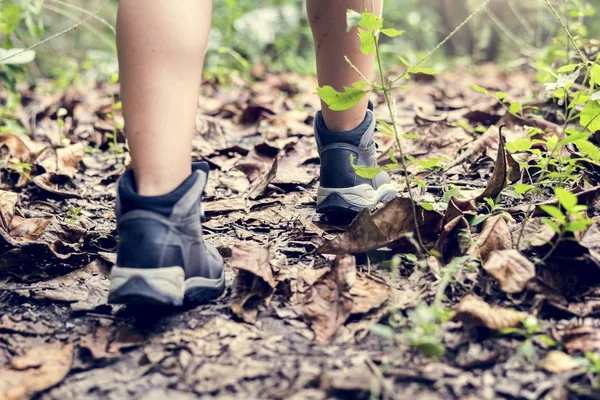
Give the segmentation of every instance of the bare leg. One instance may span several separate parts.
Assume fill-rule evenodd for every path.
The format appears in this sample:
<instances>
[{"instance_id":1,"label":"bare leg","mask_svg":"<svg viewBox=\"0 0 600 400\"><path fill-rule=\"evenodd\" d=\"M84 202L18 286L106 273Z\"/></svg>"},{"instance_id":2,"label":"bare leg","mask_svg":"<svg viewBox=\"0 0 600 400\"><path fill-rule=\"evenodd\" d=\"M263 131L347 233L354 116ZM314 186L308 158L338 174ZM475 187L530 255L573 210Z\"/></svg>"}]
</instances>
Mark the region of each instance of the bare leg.
<instances>
[{"instance_id":1,"label":"bare leg","mask_svg":"<svg viewBox=\"0 0 600 400\"><path fill-rule=\"evenodd\" d=\"M353 9L360 12L364 11L364 0L307 0L307 11L314 38L317 63L318 80L320 86L330 85L339 91L361 79L343 58L347 55L354 65L369 78L373 75L374 57L362 54L359 49L360 43L356 29L347 33L346 24L346 14L348 9ZM347 131L355 128L364 120L368 102L366 98L350 110L336 112L331 110L323 103L323 115L328 129L335 131ZM381 14L382 0L374 0L375 11ZM371 11L371 1L368 0L368 10Z\"/></svg>"},{"instance_id":2,"label":"bare leg","mask_svg":"<svg viewBox=\"0 0 600 400\"><path fill-rule=\"evenodd\" d=\"M122 95L127 134L138 193L147 196L154 196L167 193L179 186L191 174L191 147L201 79L202 66L209 34L212 5L212 0L155 0L142 2L138 0L120 0L117 37Z\"/></svg>"}]
</instances>

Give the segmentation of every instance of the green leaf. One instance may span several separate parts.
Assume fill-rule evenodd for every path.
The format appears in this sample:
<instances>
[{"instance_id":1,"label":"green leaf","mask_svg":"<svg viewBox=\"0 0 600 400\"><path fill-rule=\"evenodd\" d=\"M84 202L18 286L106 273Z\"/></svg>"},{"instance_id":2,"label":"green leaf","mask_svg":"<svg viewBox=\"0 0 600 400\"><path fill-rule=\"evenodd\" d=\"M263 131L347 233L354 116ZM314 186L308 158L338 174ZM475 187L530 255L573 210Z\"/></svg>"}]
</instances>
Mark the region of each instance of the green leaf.
<instances>
[{"instance_id":1,"label":"green leaf","mask_svg":"<svg viewBox=\"0 0 600 400\"><path fill-rule=\"evenodd\" d=\"M588 227L588 226L592 225L595 221L587 219L586 220L572 221L567 224L564 230L575 233L585 231Z\"/></svg>"},{"instance_id":2,"label":"green leaf","mask_svg":"<svg viewBox=\"0 0 600 400\"><path fill-rule=\"evenodd\" d=\"M555 233L560 234L561 232L561 230L559 226L554 220L546 218L542 218L542 222L552 228Z\"/></svg>"},{"instance_id":3,"label":"green leaf","mask_svg":"<svg viewBox=\"0 0 600 400\"><path fill-rule=\"evenodd\" d=\"M360 49L361 52L366 55L372 55L376 54L376 47L375 36L370 32L366 30L358 28L358 34L361 42Z\"/></svg>"},{"instance_id":4,"label":"green leaf","mask_svg":"<svg viewBox=\"0 0 600 400\"><path fill-rule=\"evenodd\" d=\"M556 347L558 343L548 336L544 334L542 334L535 337L542 342L551 347Z\"/></svg>"},{"instance_id":5,"label":"green leaf","mask_svg":"<svg viewBox=\"0 0 600 400\"><path fill-rule=\"evenodd\" d=\"M418 67L412 67L408 68L407 72L411 74L417 74L434 75L438 73L439 72L434 69L430 68Z\"/></svg>"},{"instance_id":6,"label":"green leaf","mask_svg":"<svg viewBox=\"0 0 600 400\"><path fill-rule=\"evenodd\" d=\"M590 130L591 132L595 132L600 130L600 104L596 101L589 101L581 112L580 115L580 124Z\"/></svg>"},{"instance_id":7,"label":"green leaf","mask_svg":"<svg viewBox=\"0 0 600 400\"><path fill-rule=\"evenodd\" d=\"M385 121L381 120L379 120L377 126L377 130L387 136L394 136L394 131L392 127Z\"/></svg>"},{"instance_id":8,"label":"green leaf","mask_svg":"<svg viewBox=\"0 0 600 400\"><path fill-rule=\"evenodd\" d=\"M522 110L522 106L520 102L516 101L510 105L509 111L511 114L518 115Z\"/></svg>"},{"instance_id":9,"label":"green leaf","mask_svg":"<svg viewBox=\"0 0 600 400\"><path fill-rule=\"evenodd\" d=\"M591 98L589 94L585 91L575 91L577 92L573 93L573 98L568 108L570 109L576 105L581 105L586 103Z\"/></svg>"},{"instance_id":10,"label":"green leaf","mask_svg":"<svg viewBox=\"0 0 600 400\"><path fill-rule=\"evenodd\" d=\"M364 178L368 179L372 179L376 177L383 170L380 166L371 167L363 166L359 166L355 164L355 156L351 154L350 161L352 166L357 175Z\"/></svg>"},{"instance_id":11,"label":"green leaf","mask_svg":"<svg viewBox=\"0 0 600 400\"><path fill-rule=\"evenodd\" d=\"M549 215L557 220L562 224L566 224L566 218L565 216L560 209L554 206L550 205L541 205L540 208Z\"/></svg>"},{"instance_id":12,"label":"green leaf","mask_svg":"<svg viewBox=\"0 0 600 400\"><path fill-rule=\"evenodd\" d=\"M555 193L560 203L564 208L567 212L571 212L577 204L577 196L563 188L559 187L555 189Z\"/></svg>"},{"instance_id":13,"label":"green leaf","mask_svg":"<svg viewBox=\"0 0 600 400\"><path fill-rule=\"evenodd\" d=\"M434 208L433 204L429 203L422 203L420 204L421 208L422 208L428 211L433 211L434 209Z\"/></svg>"},{"instance_id":14,"label":"green leaf","mask_svg":"<svg viewBox=\"0 0 600 400\"><path fill-rule=\"evenodd\" d=\"M384 28L386 29L381 29L381 33L389 37L397 37L405 33L403 32L405 31L395 29L393 28Z\"/></svg>"},{"instance_id":15,"label":"green leaf","mask_svg":"<svg viewBox=\"0 0 600 400\"><path fill-rule=\"evenodd\" d=\"M407 134L409 133L401 135L403 138L409 140L418 140L423 138L423 136L416 134Z\"/></svg>"},{"instance_id":16,"label":"green leaf","mask_svg":"<svg viewBox=\"0 0 600 400\"><path fill-rule=\"evenodd\" d=\"M363 90L351 87L344 87L344 92L339 92L330 86L325 86L316 89L319 96L328 106L332 111L341 111L350 109L362 100L368 92Z\"/></svg>"},{"instance_id":17,"label":"green leaf","mask_svg":"<svg viewBox=\"0 0 600 400\"><path fill-rule=\"evenodd\" d=\"M361 17L359 22L359 26L370 32L372 34L379 30L383 27L383 19L377 15L373 13L364 12L361 13Z\"/></svg>"},{"instance_id":18,"label":"green leaf","mask_svg":"<svg viewBox=\"0 0 600 400\"><path fill-rule=\"evenodd\" d=\"M67 115L68 111L64 108L62 107L57 110L56 114L58 118L61 118Z\"/></svg>"},{"instance_id":19,"label":"green leaf","mask_svg":"<svg viewBox=\"0 0 600 400\"><path fill-rule=\"evenodd\" d=\"M571 72L578 68L580 66L577 64L570 64L559 68L557 71L557 73L566 73Z\"/></svg>"},{"instance_id":20,"label":"green leaf","mask_svg":"<svg viewBox=\"0 0 600 400\"><path fill-rule=\"evenodd\" d=\"M580 152L591 159L591 160L596 162L600 162L600 149L595 145L587 140L579 140L574 143L577 147Z\"/></svg>"},{"instance_id":21,"label":"green leaf","mask_svg":"<svg viewBox=\"0 0 600 400\"><path fill-rule=\"evenodd\" d=\"M592 99L590 100L595 101L600 100L600 91L597 91L593 93L589 99Z\"/></svg>"},{"instance_id":22,"label":"green leaf","mask_svg":"<svg viewBox=\"0 0 600 400\"><path fill-rule=\"evenodd\" d=\"M590 72L590 76L591 82L595 85L600 86L600 65L596 63L594 63L591 68Z\"/></svg>"},{"instance_id":23,"label":"green leaf","mask_svg":"<svg viewBox=\"0 0 600 400\"><path fill-rule=\"evenodd\" d=\"M531 149L533 145L533 143L531 139L527 138L521 138L506 144L506 149L512 153L514 153L523 152Z\"/></svg>"},{"instance_id":24,"label":"green leaf","mask_svg":"<svg viewBox=\"0 0 600 400\"><path fill-rule=\"evenodd\" d=\"M394 338L395 332L393 328L389 326L380 324L375 324L370 326L370 331L376 335L386 339L393 340Z\"/></svg>"},{"instance_id":25,"label":"green leaf","mask_svg":"<svg viewBox=\"0 0 600 400\"><path fill-rule=\"evenodd\" d=\"M425 169L429 169L434 168L440 165L441 159L442 158L433 157L427 160L417 160L417 164L423 168Z\"/></svg>"},{"instance_id":26,"label":"green leaf","mask_svg":"<svg viewBox=\"0 0 600 400\"><path fill-rule=\"evenodd\" d=\"M355 10L349 9L348 8L346 17L347 27L347 32L351 31L352 29L358 25L361 19L361 14Z\"/></svg>"},{"instance_id":27,"label":"green leaf","mask_svg":"<svg viewBox=\"0 0 600 400\"><path fill-rule=\"evenodd\" d=\"M391 147L388 152L388 155L390 159L395 165L399 165L399 163L395 156L393 147L392 149Z\"/></svg>"},{"instance_id":28,"label":"green leaf","mask_svg":"<svg viewBox=\"0 0 600 400\"><path fill-rule=\"evenodd\" d=\"M413 66L410 62L401 56L398 56L399 60L406 66L410 68L414 67Z\"/></svg>"},{"instance_id":29,"label":"green leaf","mask_svg":"<svg viewBox=\"0 0 600 400\"><path fill-rule=\"evenodd\" d=\"M3 6L0 15L0 31L3 35L7 36L13 32L18 28L20 22L21 16L21 7L14 5L10 6Z\"/></svg>"},{"instance_id":30,"label":"green leaf","mask_svg":"<svg viewBox=\"0 0 600 400\"><path fill-rule=\"evenodd\" d=\"M26 64L32 62L35 58L36 54L34 50L26 50L21 48L5 49L0 48L0 65L19 65Z\"/></svg>"},{"instance_id":31,"label":"green leaf","mask_svg":"<svg viewBox=\"0 0 600 400\"><path fill-rule=\"evenodd\" d=\"M522 195L530 191L534 188L532 185L527 184L523 184L519 183L514 185L513 186L515 190L518 195Z\"/></svg>"},{"instance_id":32,"label":"green leaf","mask_svg":"<svg viewBox=\"0 0 600 400\"><path fill-rule=\"evenodd\" d=\"M476 91L484 94L488 96L490 95L489 91L486 89L480 86L474 84L470 84L471 88Z\"/></svg>"}]
</instances>

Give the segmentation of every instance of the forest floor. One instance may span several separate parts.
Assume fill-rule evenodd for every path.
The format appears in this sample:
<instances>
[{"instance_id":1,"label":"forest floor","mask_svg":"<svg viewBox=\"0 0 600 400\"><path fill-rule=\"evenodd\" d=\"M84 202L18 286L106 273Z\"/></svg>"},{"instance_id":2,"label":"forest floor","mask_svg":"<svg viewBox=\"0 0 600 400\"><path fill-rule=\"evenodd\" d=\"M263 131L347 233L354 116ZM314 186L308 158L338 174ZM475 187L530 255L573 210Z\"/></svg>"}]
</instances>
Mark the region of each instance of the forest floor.
<instances>
[{"instance_id":1,"label":"forest floor","mask_svg":"<svg viewBox=\"0 0 600 400\"><path fill-rule=\"evenodd\" d=\"M0 399L180 399L209 397L259 399L407 398L518 399L600 398L597 377L582 355L600 349L600 289L600 218L575 240L558 243L553 229L542 223L528 196L518 196L512 186L504 188L507 177L514 183L524 175L498 138L500 125L507 143L528 136L526 126L536 126L549 136L562 130L553 101L545 101L531 71L503 72L489 64L432 77L422 76L397 94L399 123L404 131L421 137L405 141L405 152L415 158L410 172L426 184L412 186L417 208L422 241L440 257L419 257L412 237L414 223L402 173L392 176L402 196L374 214L364 213L352 222L327 220L314 213L319 166L312 130L313 115L319 107L314 79L288 74L261 77L255 84L227 87L203 85L193 159L209 161L212 170L204 202L206 240L216 245L226 261L227 292L213 304L174 310L107 305L108 270L115 260L116 238L114 206L116 181L129 161L120 124L117 86L103 83L91 88L52 93L44 85L25 89L14 114L30 135L0 133ZM509 99L528 99L542 119L513 117L493 98L472 90L471 84L506 93ZM570 187L593 219L600 212L598 176L591 171ZM378 135L382 163L386 163L395 150L392 138ZM391 121L382 99L376 99L376 117ZM417 168L417 162L440 158L439 167ZM538 196L537 203L555 201L551 192ZM533 209L533 216L520 236L524 216ZM481 201L484 188L494 205Z\"/></svg>"}]
</instances>

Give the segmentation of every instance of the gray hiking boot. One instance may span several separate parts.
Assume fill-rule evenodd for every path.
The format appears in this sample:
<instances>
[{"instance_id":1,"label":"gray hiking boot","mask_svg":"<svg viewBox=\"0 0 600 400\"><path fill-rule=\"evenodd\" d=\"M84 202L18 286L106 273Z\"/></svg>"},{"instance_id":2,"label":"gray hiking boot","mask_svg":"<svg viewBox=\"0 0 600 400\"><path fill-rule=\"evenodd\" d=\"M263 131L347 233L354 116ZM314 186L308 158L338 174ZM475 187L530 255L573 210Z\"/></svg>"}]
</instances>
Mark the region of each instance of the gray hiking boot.
<instances>
[{"instance_id":1,"label":"gray hiking boot","mask_svg":"<svg viewBox=\"0 0 600 400\"><path fill-rule=\"evenodd\" d=\"M344 132L334 132L327 129L321 111L315 116L315 132L320 158L320 182L317 195L317 212L330 215L356 213L366 208L373 209L379 202L387 202L396 197L397 193L387 173L382 171L372 179L363 178L357 175L351 163L351 157L356 165L371 167L377 166L376 144L374 138L376 121L373 115L371 104L363 123L352 131Z\"/></svg>"},{"instance_id":2,"label":"gray hiking boot","mask_svg":"<svg viewBox=\"0 0 600 400\"><path fill-rule=\"evenodd\" d=\"M183 193L173 201L174 206L163 209L154 205L149 207L136 199L133 171L127 171L118 183L117 210L117 218L119 237L117 264L112 269L110 276L111 281L108 301L112 303L123 304L153 304L175 306L182 305L184 301L198 303L215 299L223 293L225 286L223 259L215 248L203 241L201 219L201 199L208 176L208 164L196 162L193 166L193 173ZM150 197L145 199L159 199Z\"/></svg>"}]
</instances>

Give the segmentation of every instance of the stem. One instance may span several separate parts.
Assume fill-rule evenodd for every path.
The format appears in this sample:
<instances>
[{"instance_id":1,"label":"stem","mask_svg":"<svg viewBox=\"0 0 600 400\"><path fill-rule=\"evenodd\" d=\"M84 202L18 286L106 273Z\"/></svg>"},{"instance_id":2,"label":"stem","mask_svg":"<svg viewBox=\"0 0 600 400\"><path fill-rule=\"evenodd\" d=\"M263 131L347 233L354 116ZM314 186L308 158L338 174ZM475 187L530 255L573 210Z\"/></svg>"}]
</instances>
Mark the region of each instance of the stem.
<instances>
[{"instance_id":1,"label":"stem","mask_svg":"<svg viewBox=\"0 0 600 400\"><path fill-rule=\"evenodd\" d=\"M17 56L34 49L40 46L69 32L70 31L75 29L84 24L96 16L109 2L109 0L107 0L92 14L75 24L55 34L20 51L0 59L0 64L1 64L10 59Z\"/></svg>"},{"instance_id":2,"label":"stem","mask_svg":"<svg viewBox=\"0 0 600 400\"><path fill-rule=\"evenodd\" d=\"M579 57L581 58L582 62L587 63L588 61L577 44L575 40L567 26L562 19L554 7L549 0L544 0L556 18L562 26L568 36L570 40L577 52Z\"/></svg>"},{"instance_id":3,"label":"stem","mask_svg":"<svg viewBox=\"0 0 600 400\"><path fill-rule=\"evenodd\" d=\"M415 64L414 67L416 67L420 65L432 56L436 52L442 47L469 22L474 17L486 7L492 0L486 0L475 10L459 25L445 38L432 50ZM405 74L402 74L400 77L393 81L392 80L391 86L397 82L402 79Z\"/></svg>"},{"instance_id":4,"label":"stem","mask_svg":"<svg viewBox=\"0 0 600 400\"><path fill-rule=\"evenodd\" d=\"M390 95L390 89L385 80L384 72L377 37L375 37L375 42L376 58L382 86L386 102L392 121L392 125L394 130L396 142L400 153L400 160L403 171L404 178L411 204L413 220L418 245L420 246L421 250L428 254L428 252L423 243L419 227L417 213L416 205L410 184L409 174L400 137L396 111L393 105L393 101Z\"/></svg>"}]
</instances>

